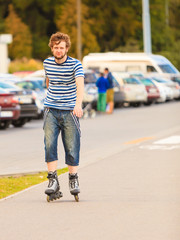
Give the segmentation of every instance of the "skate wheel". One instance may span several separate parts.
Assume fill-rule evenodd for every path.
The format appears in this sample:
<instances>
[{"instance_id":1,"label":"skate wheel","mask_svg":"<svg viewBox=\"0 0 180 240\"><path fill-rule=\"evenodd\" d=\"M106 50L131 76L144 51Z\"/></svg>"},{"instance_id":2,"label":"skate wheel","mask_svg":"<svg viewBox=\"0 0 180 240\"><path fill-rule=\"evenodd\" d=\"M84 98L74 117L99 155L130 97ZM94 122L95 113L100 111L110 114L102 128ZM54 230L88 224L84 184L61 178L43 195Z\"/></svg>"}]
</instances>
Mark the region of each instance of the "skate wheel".
<instances>
[{"instance_id":1,"label":"skate wheel","mask_svg":"<svg viewBox=\"0 0 180 240\"><path fill-rule=\"evenodd\" d=\"M50 196L47 195L47 202L50 202Z\"/></svg>"},{"instance_id":2,"label":"skate wheel","mask_svg":"<svg viewBox=\"0 0 180 240\"><path fill-rule=\"evenodd\" d=\"M74 195L75 201L78 202L79 202L79 198L78 195Z\"/></svg>"}]
</instances>

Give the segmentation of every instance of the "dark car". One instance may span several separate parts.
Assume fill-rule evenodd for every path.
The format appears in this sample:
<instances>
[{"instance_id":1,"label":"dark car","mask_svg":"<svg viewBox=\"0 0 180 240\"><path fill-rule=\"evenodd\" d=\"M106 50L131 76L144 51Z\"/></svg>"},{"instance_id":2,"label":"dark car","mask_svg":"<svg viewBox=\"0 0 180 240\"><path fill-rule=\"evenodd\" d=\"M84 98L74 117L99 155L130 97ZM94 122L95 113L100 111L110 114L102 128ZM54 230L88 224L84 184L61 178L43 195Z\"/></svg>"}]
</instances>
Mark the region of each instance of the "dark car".
<instances>
[{"instance_id":1,"label":"dark car","mask_svg":"<svg viewBox=\"0 0 180 240\"><path fill-rule=\"evenodd\" d=\"M4 129L8 128L12 121L18 119L20 115L20 107L18 99L13 93L9 93L3 89L1 87L0 90L0 129Z\"/></svg>"},{"instance_id":2,"label":"dark car","mask_svg":"<svg viewBox=\"0 0 180 240\"><path fill-rule=\"evenodd\" d=\"M41 118L43 116L44 106L44 100L46 95L45 90L40 83L36 80L29 80L25 79L27 80L23 80L15 82L15 85L23 89L27 92L28 92L32 93L32 90L36 96L35 101L36 105L38 108L38 116L36 117Z\"/></svg>"},{"instance_id":3,"label":"dark car","mask_svg":"<svg viewBox=\"0 0 180 240\"><path fill-rule=\"evenodd\" d=\"M83 103L83 107L86 107L88 104L91 108L95 109L96 108L98 95L96 84L97 78L95 72L91 70L85 70L84 73L84 94Z\"/></svg>"},{"instance_id":4,"label":"dark car","mask_svg":"<svg viewBox=\"0 0 180 240\"><path fill-rule=\"evenodd\" d=\"M158 89L150 78L139 78L140 81L144 84L148 95L147 96L147 102L143 103L146 105L150 105L154 102L156 102L156 101L160 96L160 94L159 89Z\"/></svg>"},{"instance_id":5,"label":"dark car","mask_svg":"<svg viewBox=\"0 0 180 240\"><path fill-rule=\"evenodd\" d=\"M20 127L24 125L27 121L29 121L33 118L37 116L37 113L38 109L36 105L35 100L36 96L35 95L34 97L32 92L27 92L12 84L7 83L2 81L0 81L0 88L2 88L6 90L11 93L13 93L17 96L21 109L20 116L17 120L13 120L12 123L12 125L16 127Z\"/></svg>"},{"instance_id":6,"label":"dark car","mask_svg":"<svg viewBox=\"0 0 180 240\"><path fill-rule=\"evenodd\" d=\"M121 89L120 85L117 80L116 80L114 76L113 77L114 94L114 103L115 107L119 107L123 106L125 99L125 95L123 91Z\"/></svg>"}]
</instances>

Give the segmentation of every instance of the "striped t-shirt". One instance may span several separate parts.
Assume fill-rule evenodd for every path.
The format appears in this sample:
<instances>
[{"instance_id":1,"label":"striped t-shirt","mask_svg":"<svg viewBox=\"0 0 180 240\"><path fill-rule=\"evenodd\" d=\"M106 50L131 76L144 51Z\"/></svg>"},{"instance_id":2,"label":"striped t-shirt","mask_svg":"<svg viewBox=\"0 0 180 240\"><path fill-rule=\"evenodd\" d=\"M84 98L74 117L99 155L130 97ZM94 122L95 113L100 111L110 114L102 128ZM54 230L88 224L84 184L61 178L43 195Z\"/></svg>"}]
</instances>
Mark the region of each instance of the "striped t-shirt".
<instances>
[{"instance_id":1,"label":"striped t-shirt","mask_svg":"<svg viewBox=\"0 0 180 240\"><path fill-rule=\"evenodd\" d=\"M67 56L67 57L66 61L61 64L56 63L54 57L50 57L44 60L44 63L43 63L46 75L48 77L49 81L49 86L47 91L47 95L44 102L44 106L47 107L60 109L65 110L73 110L75 106L76 100L76 83L75 79L78 77L84 77L83 69L82 65L80 61L74 58Z\"/></svg>"}]
</instances>

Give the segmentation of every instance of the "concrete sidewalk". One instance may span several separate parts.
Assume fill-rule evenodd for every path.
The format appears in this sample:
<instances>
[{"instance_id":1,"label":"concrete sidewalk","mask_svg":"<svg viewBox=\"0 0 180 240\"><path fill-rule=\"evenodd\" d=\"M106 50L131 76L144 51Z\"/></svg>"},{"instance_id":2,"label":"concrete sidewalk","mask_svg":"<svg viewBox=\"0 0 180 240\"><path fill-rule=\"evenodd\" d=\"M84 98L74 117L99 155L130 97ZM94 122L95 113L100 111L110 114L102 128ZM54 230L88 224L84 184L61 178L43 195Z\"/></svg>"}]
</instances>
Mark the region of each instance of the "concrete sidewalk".
<instances>
[{"instance_id":1,"label":"concrete sidewalk","mask_svg":"<svg viewBox=\"0 0 180 240\"><path fill-rule=\"evenodd\" d=\"M56 240L120 240L179 240L180 232L179 226L180 222L180 162L178 156L172 151L165 151L157 150L149 152L147 149L142 149L137 146L125 150L120 153L83 167L79 170L80 188L81 186L80 202L75 202L73 196L70 195L68 189L68 175L66 174L60 176L61 189L64 195L62 199L50 203L46 202L46 197L43 192L47 183L41 184L4 201L0 201L0 239L5 240L47 240L51 239Z\"/></svg>"}]
</instances>

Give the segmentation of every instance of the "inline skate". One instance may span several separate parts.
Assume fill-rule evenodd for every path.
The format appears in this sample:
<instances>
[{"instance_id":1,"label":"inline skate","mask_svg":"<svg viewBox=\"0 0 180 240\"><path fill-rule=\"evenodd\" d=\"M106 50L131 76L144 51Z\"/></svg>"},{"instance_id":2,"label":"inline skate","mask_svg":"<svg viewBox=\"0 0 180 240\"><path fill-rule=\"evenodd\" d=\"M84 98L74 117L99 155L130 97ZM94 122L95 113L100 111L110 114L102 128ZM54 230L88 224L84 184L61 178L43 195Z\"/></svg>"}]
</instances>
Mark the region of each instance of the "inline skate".
<instances>
[{"instance_id":1,"label":"inline skate","mask_svg":"<svg viewBox=\"0 0 180 240\"><path fill-rule=\"evenodd\" d=\"M80 192L78 177L77 173L75 174L69 174L69 188L70 192L74 197L77 203L78 201L79 203L79 197L78 195Z\"/></svg>"},{"instance_id":2,"label":"inline skate","mask_svg":"<svg viewBox=\"0 0 180 240\"><path fill-rule=\"evenodd\" d=\"M49 172L47 178L49 179L49 183L47 189L45 190L45 194L47 194L47 201L49 202L60 198L64 196L63 195L61 191L60 193L60 187L58 179L57 172L55 171L53 172Z\"/></svg>"}]
</instances>

